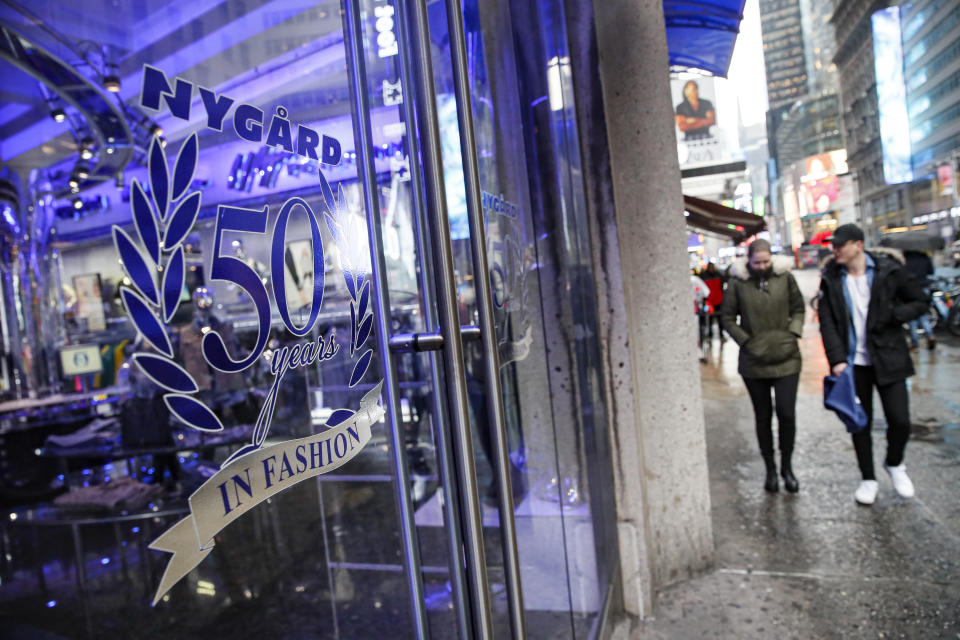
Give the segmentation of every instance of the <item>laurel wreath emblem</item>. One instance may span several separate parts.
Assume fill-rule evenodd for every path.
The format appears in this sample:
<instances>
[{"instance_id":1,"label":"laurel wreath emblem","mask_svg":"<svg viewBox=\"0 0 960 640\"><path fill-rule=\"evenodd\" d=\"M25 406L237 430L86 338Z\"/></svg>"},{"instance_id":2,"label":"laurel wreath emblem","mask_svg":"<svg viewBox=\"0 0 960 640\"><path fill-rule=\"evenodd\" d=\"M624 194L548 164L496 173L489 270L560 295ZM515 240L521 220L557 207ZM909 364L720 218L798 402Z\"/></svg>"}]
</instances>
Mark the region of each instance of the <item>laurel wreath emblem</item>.
<instances>
[{"instance_id":1,"label":"laurel wreath emblem","mask_svg":"<svg viewBox=\"0 0 960 640\"><path fill-rule=\"evenodd\" d=\"M184 143L179 152L171 176L163 148L158 138L154 137L149 151L148 166L150 198L135 178L131 187L131 210L138 244L118 224L112 227L115 247L131 286L120 286L120 295L128 315L140 334L157 353L137 353L132 358L134 364L153 382L168 392L162 397L170 412L188 426L201 432L217 432L225 429L220 420L206 404L193 396L200 389L189 372L174 360L174 352L166 328L178 309L185 280L185 261L183 244L196 221L200 210L201 192L186 193L193 180L198 158L198 138L195 132ZM349 261L342 218L344 197L341 187L339 203L322 173L318 171L321 187L323 216L328 230L340 252L343 275L350 297L351 336L349 352L351 357L361 350L372 329L373 313L369 310L370 284L367 270ZM266 438L272 412L266 402L254 429L253 442L230 458L258 449ZM366 349L355 363L348 386L352 389L362 380L371 363L373 349ZM353 417L356 412L338 408L327 421L327 426L334 427Z\"/></svg>"},{"instance_id":2,"label":"laurel wreath emblem","mask_svg":"<svg viewBox=\"0 0 960 640\"><path fill-rule=\"evenodd\" d=\"M359 264L352 264L349 250L350 240L346 233L343 222L346 215L346 198L340 185L340 198L335 198L330 185L322 173L318 171L324 208L323 215L328 230L339 251L341 269L350 299L351 338L349 354L351 358L359 352L371 334L374 317L370 304L370 282L369 273ZM359 357L354 366L348 384L349 388L353 388L361 382L372 361L373 349L366 349ZM345 409L338 409L333 412L327 422L328 426L334 427L351 418L355 412Z\"/></svg>"}]
</instances>

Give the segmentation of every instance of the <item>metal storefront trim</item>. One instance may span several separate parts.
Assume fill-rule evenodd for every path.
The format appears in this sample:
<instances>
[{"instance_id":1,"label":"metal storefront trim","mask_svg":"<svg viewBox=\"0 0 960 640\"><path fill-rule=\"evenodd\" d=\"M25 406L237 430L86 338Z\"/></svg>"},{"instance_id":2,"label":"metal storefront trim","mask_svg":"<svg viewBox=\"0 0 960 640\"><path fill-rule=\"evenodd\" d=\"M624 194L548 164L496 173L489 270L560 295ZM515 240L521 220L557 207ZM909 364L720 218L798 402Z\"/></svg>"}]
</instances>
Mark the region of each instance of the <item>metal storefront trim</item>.
<instances>
[{"instance_id":1,"label":"metal storefront trim","mask_svg":"<svg viewBox=\"0 0 960 640\"><path fill-rule=\"evenodd\" d=\"M402 544L407 581L410 594L412 620L416 637L420 640L428 638L429 634L413 505L409 491L410 485L394 357L389 347L390 307L381 229L375 166L371 155L372 139L359 0L341 0L343 8L344 37L347 46L348 70L354 114L353 122L357 167L363 190L364 202L368 216L368 234L372 260L373 293L372 302L375 308L377 341L386 384L384 388L388 410L389 432L396 479L396 495L400 511Z\"/></svg>"},{"instance_id":2,"label":"metal storefront trim","mask_svg":"<svg viewBox=\"0 0 960 640\"><path fill-rule=\"evenodd\" d=\"M428 225L434 245L434 276L436 280L440 330L443 340L444 380L456 458L457 486L466 562L466 576L472 607L473 630L477 638L493 638L493 632L482 533L482 521L478 493L468 406L463 351L457 305L452 243L449 232L449 219L446 207L438 117L437 112L426 0L413 0L410 4L410 49L414 62L418 130L420 135L425 188L428 205Z\"/></svg>"},{"instance_id":3,"label":"metal storefront trim","mask_svg":"<svg viewBox=\"0 0 960 640\"><path fill-rule=\"evenodd\" d=\"M486 232L482 207L478 159L477 155L463 18L460 0L445 0L451 51L468 214L478 313L484 357L486 401L494 449L494 464L499 494L500 529L504 558L508 605L512 635L515 640L526 638L525 625L510 469L509 451L502 400L498 347L493 312L493 304L486 250Z\"/></svg>"},{"instance_id":4,"label":"metal storefront trim","mask_svg":"<svg viewBox=\"0 0 960 640\"><path fill-rule=\"evenodd\" d=\"M432 395L433 431L437 449L437 460L445 498L443 506L449 561L452 594L457 613L458 637L466 639L471 635L471 610L466 583L462 530L459 518L460 509L454 451L444 395L439 391L442 374L439 354L429 353L431 380L435 391ZM424 306L424 319L426 330L433 333L438 324L436 306L436 287L431 280L427 265L433 264L432 242L427 223L427 208L423 180L419 167L420 150L418 125L410 88L415 86L415 73L409 44L410 40L409 20L402 0L394 0L400 58L401 87L403 99L402 111L407 130L408 152L416 224L415 233L421 264L419 276ZM411 344L415 351L421 351L425 341L420 336L414 335ZM442 336L439 336L437 350L442 349ZM390 340L393 347L395 336Z\"/></svg>"}]
</instances>

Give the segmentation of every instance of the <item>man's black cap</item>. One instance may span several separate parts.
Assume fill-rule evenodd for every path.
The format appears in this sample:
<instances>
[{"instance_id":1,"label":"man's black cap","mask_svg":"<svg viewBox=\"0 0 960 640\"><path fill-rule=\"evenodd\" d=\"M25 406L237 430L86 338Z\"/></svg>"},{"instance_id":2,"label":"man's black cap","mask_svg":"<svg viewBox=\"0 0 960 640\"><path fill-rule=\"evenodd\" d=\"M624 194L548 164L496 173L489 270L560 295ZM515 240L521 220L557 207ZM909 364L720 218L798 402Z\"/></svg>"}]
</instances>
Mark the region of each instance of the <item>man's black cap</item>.
<instances>
[{"instance_id":1,"label":"man's black cap","mask_svg":"<svg viewBox=\"0 0 960 640\"><path fill-rule=\"evenodd\" d=\"M841 225L835 229L831 238L831 243L835 246L840 246L851 241L864 241L864 232L855 224L850 223Z\"/></svg>"}]
</instances>

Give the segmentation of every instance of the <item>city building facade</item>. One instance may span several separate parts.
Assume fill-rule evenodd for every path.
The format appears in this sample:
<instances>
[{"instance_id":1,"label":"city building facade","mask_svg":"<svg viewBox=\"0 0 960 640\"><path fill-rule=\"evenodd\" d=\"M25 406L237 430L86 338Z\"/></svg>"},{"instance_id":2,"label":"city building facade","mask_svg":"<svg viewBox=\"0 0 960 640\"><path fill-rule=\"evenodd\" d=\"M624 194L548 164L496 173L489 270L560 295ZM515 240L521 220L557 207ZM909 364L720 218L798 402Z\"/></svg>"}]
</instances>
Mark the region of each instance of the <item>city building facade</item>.
<instances>
[{"instance_id":1,"label":"city building facade","mask_svg":"<svg viewBox=\"0 0 960 640\"><path fill-rule=\"evenodd\" d=\"M911 161L916 182L911 187L910 199L913 204L910 226L927 225L932 233L943 236L947 241L953 240L960 225L960 213L957 209L956 177L960 164L960 6L940 0L921 0L900 6L907 108L910 127Z\"/></svg>"},{"instance_id":2,"label":"city building facade","mask_svg":"<svg viewBox=\"0 0 960 640\"><path fill-rule=\"evenodd\" d=\"M829 22L833 12L835 0L801 0L801 9L809 90L812 94L835 93L838 89L838 79L837 68L833 61L836 46L834 31Z\"/></svg>"},{"instance_id":3,"label":"city building facade","mask_svg":"<svg viewBox=\"0 0 960 640\"><path fill-rule=\"evenodd\" d=\"M807 59L805 54L803 24L800 0L760 0L761 21L768 99L771 109L791 103L808 92L808 82Z\"/></svg>"},{"instance_id":4,"label":"city building facade","mask_svg":"<svg viewBox=\"0 0 960 640\"><path fill-rule=\"evenodd\" d=\"M800 0L759 0L768 104L767 129L769 156L776 162L778 154L776 133L783 118L794 102L808 92L808 68L804 45L803 21ZM771 176L776 177L776 169Z\"/></svg>"},{"instance_id":5,"label":"city building facade","mask_svg":"<svg viewBox=\"0 0 960 640\"><path fill-rule=\"evenodd\" d=\"M950 240L958 225L954 181L960 137L958 102L960 75L960 9L953 2L922 1L899 6L880 0L846 0L839 2L831 20L836 32L836 52L834 60L839 69L843 128L850 170L856 181L858 214L871 242L877 242L886 233L920 227ZM881 51L899 49L895 63L877 62L877 32L884 35ZM903 131L909 134L885 146L884 137L892 141L890 131ZM899 77L901 86L885 90L891 76ZM892 172L894 164L903 168Z\"/></svg>"},{"instance_id":6,"label":"city building facade","mask_svg":"<svg viewBox=\"0 0 960 640\"><path fill-rule=\"evenodd\" d=\"M838 197L840 178L836 177L836 164L825 155L843 149L839 106L837 68L833 63L834 42L833 31L828 21L832 11L832 3L800 0L793 4L793 13L801 23L801 30L798 54L804 61L803 87L790 97L769 91L768 132L772 162L770 166L771 198L774 225L783 231L781 239L783 245L795 248L834 228L842 214L838 208L844 200ZM811 178L810 163L829 167L828 177ZM830 194L828 209L823 209L823 198L814 198L811 192ZM781 3L761 3L761 11L781 8ZM769 37L775 42L778 34L772 30ZM830 187L824 186L823 181L829 181ZM768 20L763 26L766 34Z\"/></svg>"},{"instance_id":7,"label":"city building facade","mask_svg":"<svg viewBox=\"0 0 960 640\"><path fill-rule=\"evenodd\" d=\"M843 148L843 140L839 115L839 98L834 92L815 95L809 95L796 101L783 116L776 132L778 156L778 165L785 168L810 156L837 150Z\"/></svg>"}]
</instances>

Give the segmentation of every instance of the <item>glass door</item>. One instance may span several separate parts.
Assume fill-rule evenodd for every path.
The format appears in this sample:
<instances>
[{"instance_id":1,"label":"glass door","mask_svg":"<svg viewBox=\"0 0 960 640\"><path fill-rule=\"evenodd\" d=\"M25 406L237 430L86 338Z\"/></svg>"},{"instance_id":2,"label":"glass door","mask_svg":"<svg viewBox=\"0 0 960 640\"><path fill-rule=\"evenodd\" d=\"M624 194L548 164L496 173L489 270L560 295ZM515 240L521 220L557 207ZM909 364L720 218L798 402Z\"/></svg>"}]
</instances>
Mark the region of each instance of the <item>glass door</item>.
<instances>
[{"instance_id":1,"label":"glass door","mask_svg":"<svg viewBox=\"0 0 960 640\"><path fill-rule=\"evenodd\" d=\"M130 637L449 638L586 638L595 632L616 563L607 460L591 272L561 3L352 0L321 2L195 0L132 6L7 3L0 11L6 44L0 61L18 96L0 110L4 160L26 177L19 221L47 216L51 278L33 283L51 300L56 329L38 321L35 353L48 354L49 399L0 411L3 452L19 476L4 479L0 614L26 636L47 632L75 639L117 633Z\"/></svg>"},{"instance_id":2,"label":"glass door","mask_svg":"<svg viewBox=\"0 0 960 640\"><path fill-rule=\"evenodd\" d=\"M379 191L388 201L403 200L422 216L424 291L438 302L418 348L439 350L446 413L434 424L439 485L428 489L414 513L421 552L427 553L423 541L446 534L449 559L462 551L463 576L447 574L461 635L531 637L588 637L597 632L601 609L608 600L616 562L612 499L603 488L611 486L604 422L595 300L563 12L559 2L543 1L523 8L507 2L364 2L347 6L357 15L357 31L366 35L364 81L370 104L395 108L390 119L372 127L372 149L388 149L390 131L405 134L407 146L396 154L396 163L411 170L411 179ZM449 325L459 325L461 346L448 350ZM455 297L455 310L444 298Z\"/></svg>"}]
</instances>

